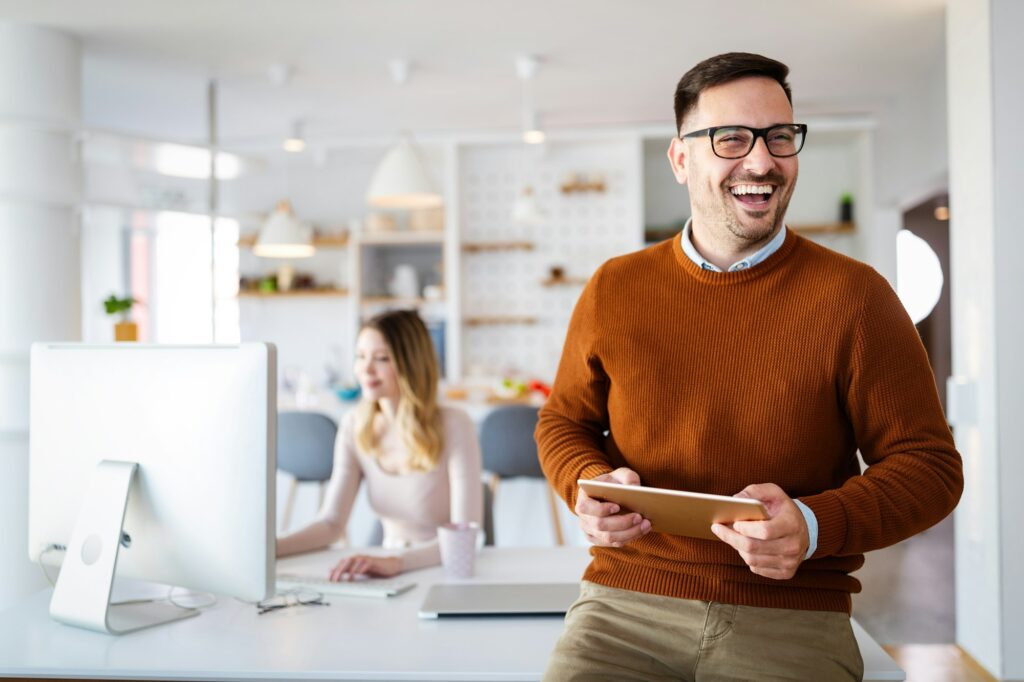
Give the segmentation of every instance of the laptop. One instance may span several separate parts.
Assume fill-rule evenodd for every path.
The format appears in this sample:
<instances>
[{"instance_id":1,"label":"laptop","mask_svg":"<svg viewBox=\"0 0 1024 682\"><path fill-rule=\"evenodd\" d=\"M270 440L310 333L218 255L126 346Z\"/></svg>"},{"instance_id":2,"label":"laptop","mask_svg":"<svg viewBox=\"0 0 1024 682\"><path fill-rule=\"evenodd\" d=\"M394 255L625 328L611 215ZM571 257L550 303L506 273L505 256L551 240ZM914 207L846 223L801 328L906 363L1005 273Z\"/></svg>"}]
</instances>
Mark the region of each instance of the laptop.
<instances>
[{"instance_id":1,"label":"laptop","mask_svg":"<svg viewBox=\"0 0 1024 682\"><path fill-rule=\"evenodd\" d=\"M436 584L431 587L418 613L420 619L435 619L444 617L491 616L516 616L563 615L579 596L580 586L578 582L567 583L463 584Z\"/></svg>"}]
</instances>

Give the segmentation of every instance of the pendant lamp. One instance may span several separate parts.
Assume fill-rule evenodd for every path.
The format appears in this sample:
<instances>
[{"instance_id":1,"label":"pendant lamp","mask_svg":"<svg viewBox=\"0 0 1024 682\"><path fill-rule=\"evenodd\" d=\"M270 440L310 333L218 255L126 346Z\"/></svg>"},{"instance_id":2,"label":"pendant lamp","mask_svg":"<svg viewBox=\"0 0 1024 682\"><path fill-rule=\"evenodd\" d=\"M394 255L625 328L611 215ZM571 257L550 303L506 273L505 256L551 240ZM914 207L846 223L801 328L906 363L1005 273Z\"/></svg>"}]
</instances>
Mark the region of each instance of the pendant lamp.
<instances>
[{"instance_id":1,"label":"pendant lamp","mask_svg":"<svg viewBox=\"0 0 1024 682\"><path fill-rule=\"evenodd\" d=\"M383 208L393 208L414 209L439 207L443 205L443 198L436 189L427 172L419 152L409 138L405 137L388 151L380 162L372 178L367 194L367 202L372 206Z\"/></svg>"},{"instance_id":2,"label":"pendant lamp","mask_svg":"<svg viewBox=\"0 0 1024 682\"><path fill-rule=\"evenodd\" d=\"M253 250L255 256L271 258L304 258L312 256L315 251L312 241L312 229L296 219L288 201L281 200L262 226Z\"/></svg>"},{"instance_id":3,"label":"pendant lamp","mask_svg":"<svg viewBox=\"0 0 1024 682\"><path fill-rule=\"evenodd\" d=\"M436 208L443 205L443 198L437 190L428 173L418 150L407 135L403 135L399 142L386 153L378 165L372 177L367 193L368 205L380 208L407 209ZM394 83L401 87L407 82L412 64L406 59L394 59L387 64Z\"/></svg>"}]
</instances>

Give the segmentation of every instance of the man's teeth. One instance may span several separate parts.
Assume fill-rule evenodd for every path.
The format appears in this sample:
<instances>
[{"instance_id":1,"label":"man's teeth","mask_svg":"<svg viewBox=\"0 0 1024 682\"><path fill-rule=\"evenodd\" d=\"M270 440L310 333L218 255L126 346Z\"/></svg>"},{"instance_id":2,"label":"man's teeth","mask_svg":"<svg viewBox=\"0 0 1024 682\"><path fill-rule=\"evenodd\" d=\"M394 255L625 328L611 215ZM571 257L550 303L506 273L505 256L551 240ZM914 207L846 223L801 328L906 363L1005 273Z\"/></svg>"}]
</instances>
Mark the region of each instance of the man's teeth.
<instances>
[{"instance_id":1,"label":"man's teeth","mask_svg":"<svg viewBox=\"0 0 1024 682\"><path fill-rule=\"evenodd\" d=\"M731 188L731 193L735 195L754 194L761 194L770 195L773 191L773 187L770 185L742 185L740 186L735 186Z\"/></svg>"}]
</instances>

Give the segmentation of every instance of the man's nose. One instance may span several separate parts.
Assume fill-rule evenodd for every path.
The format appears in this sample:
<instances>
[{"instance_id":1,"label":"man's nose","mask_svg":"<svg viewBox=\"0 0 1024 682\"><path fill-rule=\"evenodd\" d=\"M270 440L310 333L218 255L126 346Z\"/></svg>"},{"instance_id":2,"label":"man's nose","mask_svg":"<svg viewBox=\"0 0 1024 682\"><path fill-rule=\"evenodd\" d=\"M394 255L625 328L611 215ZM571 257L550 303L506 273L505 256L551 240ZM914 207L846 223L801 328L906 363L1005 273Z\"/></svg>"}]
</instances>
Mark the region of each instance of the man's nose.
<instances>
[{"instance_id":1,"label":"man's nose","mask_svg":"<svg viewBox=\"0 0 1024 682\"><path fill-rule=\"evenodd\" d=\"M775 158L769 152L766 142L763 137L758 137L755 141L754 146L746 157L744 157L744 169L756 175L763 175L776 166Z\"/></svg>"}]
</instances>

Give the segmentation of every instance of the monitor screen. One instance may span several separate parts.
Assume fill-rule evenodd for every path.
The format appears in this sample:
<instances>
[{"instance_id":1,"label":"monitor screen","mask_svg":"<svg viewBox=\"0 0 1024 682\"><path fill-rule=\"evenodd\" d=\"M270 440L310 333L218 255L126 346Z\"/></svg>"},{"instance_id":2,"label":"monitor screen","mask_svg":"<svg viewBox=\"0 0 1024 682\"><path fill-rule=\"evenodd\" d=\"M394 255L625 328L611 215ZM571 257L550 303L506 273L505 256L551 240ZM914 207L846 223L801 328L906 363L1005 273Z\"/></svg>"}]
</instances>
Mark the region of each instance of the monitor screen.
<instances>
[{"instance_id":1,"label":"monitor screen","mask_svg":"<svg viewBox=\"0 0 1024 682\"><path fill-rule=\"evenodd\" d=\"M257 601L273 593L275 542L276 394L275 347L266 343L246 343L232 346L204 346L33 344L31 360L29 533L29 558L59 562L63 554L47 548L68 545L98 462L105 460L138 463L129 490L123 530L131 539L117 554L116 576L124 576Z\"/></svg>"}]
</instances>

